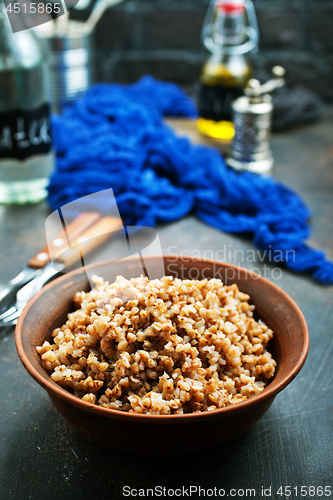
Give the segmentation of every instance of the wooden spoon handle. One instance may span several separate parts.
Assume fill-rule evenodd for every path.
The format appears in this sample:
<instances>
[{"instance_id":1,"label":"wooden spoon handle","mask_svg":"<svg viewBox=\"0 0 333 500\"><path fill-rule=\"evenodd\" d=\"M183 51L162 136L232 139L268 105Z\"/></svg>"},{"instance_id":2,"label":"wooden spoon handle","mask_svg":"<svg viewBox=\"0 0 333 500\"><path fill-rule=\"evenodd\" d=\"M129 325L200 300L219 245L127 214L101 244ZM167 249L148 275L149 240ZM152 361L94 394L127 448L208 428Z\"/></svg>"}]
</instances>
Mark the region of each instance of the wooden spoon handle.
<instances>
[{"instance_id":1,"label":"wooden spoon handle","mask_svg":"<svg viewBox=\"0 0 333 500\"><path fill-rule=\"evenodd\" d=\"M51 244L46 246L28 261L28 266L32 268L43 268L52 260L56 259L58 255L65 251L69 247L68 241L76 240L82 234L93 224L100 218L100 214L96 212L85 212L87 213L82 213L66 226L66 231L64 230L60 233L54 239Z\"/></svg>"},{"instance_id":2,"label":"wooden spoon handle","mask_svg":"<svg viewBox=\"0 0 333 500\"><path fill-rule=\"evenodd\" d=\"M110 216L106 216L99 220L76 238L71 240L71 247L58 256L56 261L65 264L66 268L70 267L77 262L81 260L84 266L83 258L90 252L97 248L109 238L115 232L121 229L124 227L120 218Z\"/></svg>"}]
</instances>

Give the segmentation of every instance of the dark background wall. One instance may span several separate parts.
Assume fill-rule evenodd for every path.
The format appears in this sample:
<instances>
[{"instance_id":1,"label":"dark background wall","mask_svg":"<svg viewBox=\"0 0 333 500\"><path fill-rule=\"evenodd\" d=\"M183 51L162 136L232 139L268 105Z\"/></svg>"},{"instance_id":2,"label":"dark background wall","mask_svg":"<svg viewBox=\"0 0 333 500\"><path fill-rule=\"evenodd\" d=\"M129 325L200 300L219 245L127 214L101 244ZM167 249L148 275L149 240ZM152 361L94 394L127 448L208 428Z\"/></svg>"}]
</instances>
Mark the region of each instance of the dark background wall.
<instances>
[{"instance_id":1,"label":"dark background wall","mask_svg":"<svg viewBox=\"0 0 333 500\"><path fill-rule=\"evenodd\" d=\"M147 72L160 79L174 81L185 86L190 85L197 81L201 66L208 54L200 44L200 34L208 0L124 0L120 5L111 8L106 12L98 24L95 34L96 60L98 80L103 81L134 82ZM286 68L287 83L291 85L300 83L316 92L328 101L333 101L333 0L254 0L261 37L260 50L253 58L254 66L268 70L274 65L279 64ZM75 12L73 17L81 18L86 16L88 12Z\"/></svg>"}]
</instances>

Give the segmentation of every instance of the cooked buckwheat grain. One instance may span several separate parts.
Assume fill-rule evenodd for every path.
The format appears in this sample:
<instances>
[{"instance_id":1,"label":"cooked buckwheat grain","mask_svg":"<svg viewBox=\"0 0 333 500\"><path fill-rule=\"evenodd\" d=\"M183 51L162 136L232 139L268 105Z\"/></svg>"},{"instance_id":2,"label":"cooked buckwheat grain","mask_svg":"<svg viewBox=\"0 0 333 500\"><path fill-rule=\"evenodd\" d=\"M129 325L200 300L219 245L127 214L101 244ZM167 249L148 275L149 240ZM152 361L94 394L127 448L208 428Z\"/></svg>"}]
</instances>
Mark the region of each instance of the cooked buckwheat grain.
<instances>
[{"instance_id":1,"label":"cooked buckwheat grain","mask_svg":"<svg viewBox=\"0 0 333 500\"><path fill-rule=\"evenodd\" d=\"M94 275L95 288L88 293L77 292L73 300L79 309L69 314L66 324L54 330L52 344L46 341L36 349L41 357L43 367L51 373L51 379L87 402L107 408L135 413L156 414L179 414L214 410L238 403L262 391L274 374L276 363L265 347L274 334L261 320L257 321L253 318L254 306L248 303L250 296L239 291L237 285L225 286L220 279L183 280L167 276L157 281L142 277L128 280L120 276L111 284Z\"/></svg>"}]
</instances>

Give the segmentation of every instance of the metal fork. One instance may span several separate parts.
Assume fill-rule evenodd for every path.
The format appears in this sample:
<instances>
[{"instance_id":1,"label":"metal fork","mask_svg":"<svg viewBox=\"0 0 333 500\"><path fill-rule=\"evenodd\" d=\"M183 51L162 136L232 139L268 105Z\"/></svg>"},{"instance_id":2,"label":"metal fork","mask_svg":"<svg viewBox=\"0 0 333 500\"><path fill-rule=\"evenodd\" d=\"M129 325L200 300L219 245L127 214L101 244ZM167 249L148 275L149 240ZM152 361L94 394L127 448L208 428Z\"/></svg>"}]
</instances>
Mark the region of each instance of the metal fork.
<instances>
[{"instance_id":1,"label":"metal fork","mask_svg":"<svg viewBox=\"0 0 333 500\"><path fill-rule=\"evenodd\" d=\"M82 256L87 254L96 248L109 238L111 234L116 232L123 227L121 219L110 216L106 216L98 221L85 231L74 241L72 246L54 261L46 265L41 274L36 277L18 291L16 297L16 302L7 311L0 315L0 327L7 327L16 324L21 313L28 301L49 281L54 279L62 274L66 268L70 267L78 261L82 260ZM56 267L53 266L56 262Z\"/></svg>"},{"instance_id":2,"label":"metal fork","mask_svg":"<svg viewBox=\"0 0 333 500\"><path fill-rule=\"evenodd\" d=\"M25 306L32 296L43 287L46 282L59 276L62 272L53 267L52 263L49 263L44 269L42 273L28 283L19 290L17 291L16 298L16 302L12 304L7 311L0 315L0 327L5 327L9 326L16 325L17 320Z\"/></svg>"},{"instance_id":3,"label":"metal fork","mask_svg":"<svg viewBox=\"0 0 333 500\"><path fill-rule=\"evenodd\" d=\"M74 239L80 236L100 218L100 214L96 212L81 212L72 222L68 224L66 228L63 225L63 230L45 247L29 260L26 267L14 278L8 284L0 293L0 326L9 326L15 324L18 317L17 310L24 308L16 306L17 293L30 281L39 276L44 274L46 267L51 260L68 248L68 238Z\"/></svg>"}]
</instances>

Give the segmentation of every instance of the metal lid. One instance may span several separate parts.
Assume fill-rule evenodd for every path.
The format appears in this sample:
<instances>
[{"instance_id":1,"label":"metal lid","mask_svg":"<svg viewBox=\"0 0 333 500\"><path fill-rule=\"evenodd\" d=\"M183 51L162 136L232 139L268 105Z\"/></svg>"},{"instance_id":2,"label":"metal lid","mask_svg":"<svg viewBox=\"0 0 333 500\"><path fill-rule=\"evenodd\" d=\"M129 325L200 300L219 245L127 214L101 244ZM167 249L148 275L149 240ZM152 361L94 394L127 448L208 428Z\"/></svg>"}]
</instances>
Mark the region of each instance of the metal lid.
<instances>
[{"instance_id":1,"label":"metal lid","mask_svg":"<svg viewBox=\"0 0 333 500\"><path fill-rule=\"evenodd\" d=\"M251 97L246 96L242 96L236 99L232 104L232 109L237 112L242 113L261 114L265 114L270 112L273 108L270 95L264 95L266 96L260 98L259 102L253 102Z\"/></svg>"}]
</instances>

